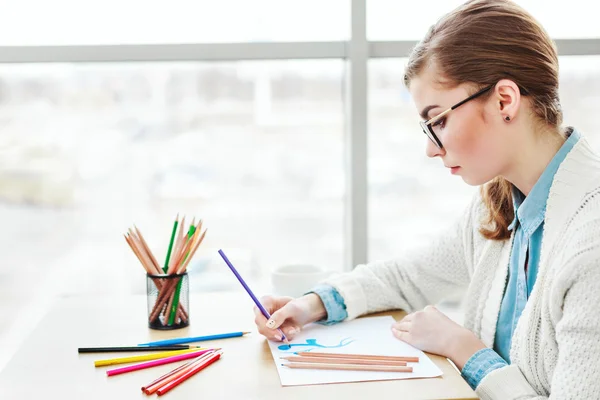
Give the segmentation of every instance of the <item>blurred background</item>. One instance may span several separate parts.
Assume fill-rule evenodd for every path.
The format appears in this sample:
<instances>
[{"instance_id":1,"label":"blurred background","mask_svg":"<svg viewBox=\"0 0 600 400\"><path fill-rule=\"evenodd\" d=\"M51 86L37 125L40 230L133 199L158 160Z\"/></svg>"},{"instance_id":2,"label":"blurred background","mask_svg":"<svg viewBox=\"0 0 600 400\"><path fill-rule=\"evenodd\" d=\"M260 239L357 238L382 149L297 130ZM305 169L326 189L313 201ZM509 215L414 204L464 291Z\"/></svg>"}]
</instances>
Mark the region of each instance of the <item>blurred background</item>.
<instances>
[{"instance_id":1,"label":"blurred background","mask_svg":"<svg viewBox=\"0 0 600 400\"><path fill-rule=\"evenodd\" d=\"M436 19L462 2L458 1L330 0L269 0L73 1L0 1L0 286L0 338L9 344L18 340L56 295L145 293L143 270L121 236L136 223L159 258L163 259L176 214L203 219L208 236L191 265L191 291L240 290L239 285L215 252L221 247L259 292L269 292L270 269L283 264L309 263L334 271L349 270L358 263L395 257L407 249L426 244L431 236L456 219L475 191L424 154L426 139L418 126L419 117L401 80L408 52ZM600 27L585 1L559 2L550 7L546 1L518 1L540 21L557 42L560 55L561 96L566 124L576 126L600 151L600 131L594 117L600 97Z\"/></svg>"}]
</instances>

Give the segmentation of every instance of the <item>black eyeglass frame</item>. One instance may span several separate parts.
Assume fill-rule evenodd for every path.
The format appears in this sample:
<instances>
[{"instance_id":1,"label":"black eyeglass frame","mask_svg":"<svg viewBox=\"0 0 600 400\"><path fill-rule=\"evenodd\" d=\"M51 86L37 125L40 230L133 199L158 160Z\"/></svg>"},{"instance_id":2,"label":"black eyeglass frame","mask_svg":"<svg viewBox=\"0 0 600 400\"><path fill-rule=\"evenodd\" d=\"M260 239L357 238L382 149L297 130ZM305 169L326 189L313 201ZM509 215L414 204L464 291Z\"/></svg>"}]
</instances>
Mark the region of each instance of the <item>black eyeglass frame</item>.
<instances>
[{"instance_id":1,"label":"black eyeglass frame","mask_svg":"<svg viewBox=\"0 0 600 400\"><path fill-rule=\"evenodd\" d=\"M420 124L423 131L428 137L439 149L443 149L443 146L440 140L434 132L433 129L433 124L438 121L450 112L455 109L471 100L476 98L484 93L488 91L496 85L494 84L481 89L472 95L459 102L432 118L426 121L420 121Z\"/></svg>"}]
</instances>

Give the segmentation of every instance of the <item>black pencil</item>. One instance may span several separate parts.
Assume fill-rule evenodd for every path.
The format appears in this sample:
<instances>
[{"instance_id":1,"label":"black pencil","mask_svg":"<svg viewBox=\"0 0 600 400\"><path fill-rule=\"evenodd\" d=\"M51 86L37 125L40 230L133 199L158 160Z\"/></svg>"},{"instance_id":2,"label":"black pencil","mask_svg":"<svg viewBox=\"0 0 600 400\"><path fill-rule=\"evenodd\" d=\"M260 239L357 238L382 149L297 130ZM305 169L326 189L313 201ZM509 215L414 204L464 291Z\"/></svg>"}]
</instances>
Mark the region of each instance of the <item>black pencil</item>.
<instances>
[{"instance_id":1,"label":"black pencil","mask_svg":"<svg viewBox=\"0 0 600 400\"><path fill-rule=\"evenodd\" d=\"M148 351L160 351L183 350L197 348L201 348L201 346L183 345L169 345L167 346L146 346L142 347L140 346L118 347L100 347L82 348L78 348L78 353L91 353L114 352L125 352Z\"/></svg>"}]
</instances>

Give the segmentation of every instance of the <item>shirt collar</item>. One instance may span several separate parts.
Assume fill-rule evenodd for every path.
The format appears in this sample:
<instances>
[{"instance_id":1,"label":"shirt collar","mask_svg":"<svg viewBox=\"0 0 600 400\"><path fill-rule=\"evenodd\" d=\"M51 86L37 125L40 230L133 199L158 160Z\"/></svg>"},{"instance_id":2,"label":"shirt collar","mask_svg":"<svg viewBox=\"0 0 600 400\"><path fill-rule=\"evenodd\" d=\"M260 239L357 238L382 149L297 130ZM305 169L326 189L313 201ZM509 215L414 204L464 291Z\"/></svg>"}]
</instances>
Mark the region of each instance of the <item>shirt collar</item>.
<instances>
[{"instance_id":1,"label":"shirt collar","mask_svg":"<svg viewBox=\"0 0 600 400\"><path fill-rule=\"evenodd\" d=\"M580 138L580 133L571 128L567 130L568 138L555 155L547 166L527 197L513 185L512 190L513 205L515 212L515 218L508 228L509 230L513 230L518 224L521 225L525 233L529 236L538 228L545 218L546 205L552 183L556 173L564 159Z\"/></svg>"}]
</instances>

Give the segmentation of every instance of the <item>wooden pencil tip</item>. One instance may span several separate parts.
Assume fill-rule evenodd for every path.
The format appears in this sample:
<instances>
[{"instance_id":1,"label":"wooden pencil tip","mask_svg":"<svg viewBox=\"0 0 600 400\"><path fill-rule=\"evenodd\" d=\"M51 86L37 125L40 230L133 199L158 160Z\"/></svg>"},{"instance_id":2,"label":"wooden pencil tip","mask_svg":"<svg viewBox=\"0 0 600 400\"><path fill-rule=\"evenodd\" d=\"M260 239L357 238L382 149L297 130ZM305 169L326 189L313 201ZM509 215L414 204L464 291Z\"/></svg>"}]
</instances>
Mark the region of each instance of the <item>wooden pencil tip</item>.
<instances>
[{"instance_id":1,"label":"wooden pencil tip","mask_svg":"<svg viewBox=\"0 0 600 400\"><path fill-rule=\"evenodd\" d=\"M241 332L243 333L243 335L253 333L250 331Z\"/></svg>"}]
</instances>

